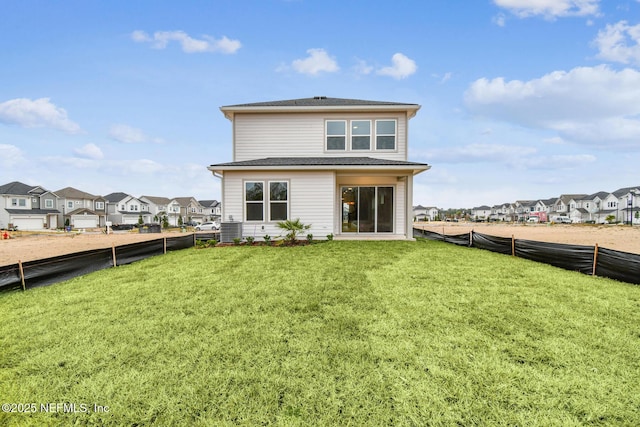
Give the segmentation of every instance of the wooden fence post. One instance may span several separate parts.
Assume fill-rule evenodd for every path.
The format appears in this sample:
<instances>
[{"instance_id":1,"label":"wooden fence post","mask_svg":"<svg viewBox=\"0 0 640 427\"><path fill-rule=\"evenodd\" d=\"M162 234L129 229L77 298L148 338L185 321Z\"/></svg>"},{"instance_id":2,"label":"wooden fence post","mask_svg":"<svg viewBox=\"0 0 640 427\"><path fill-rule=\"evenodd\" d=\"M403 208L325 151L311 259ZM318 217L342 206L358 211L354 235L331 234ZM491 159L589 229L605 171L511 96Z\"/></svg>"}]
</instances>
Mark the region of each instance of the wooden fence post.
<instances>
[{"instance_id":1,"label":"wooden fence post","mask_svg":"<svg viewBox=\"0 0 640 427\"><path fill-rule=\"evenodd\" d=\"M112 253L113 263L113 267L116 267L117 265L116 255L115 244L112 244Z\"/></svg>"},{"instance_id":2,"label":"wooden fence post","mask_svg":"<svg viewBox=\"0 0 640 427\"><path fill-rule=\"evenodd\" d=\"M594 276L596 275L596 271L598 252L598 245L596 242L594 251L593 268L592 275Z\"/></svg>"},{"instance_id":3,"label":"wooden fence post","mask_svg":"<svg viewBox=\"0 0 640 427\"><path fill-rule=\"evenodd\" d=\"M512 256L515 256L515 239L513 233L512 236Z\"/></svg>"},{"instance_id":4,"label":"wooden fence post","mask_svg":"<svg viewBox=\"0 0 640 427\"><path fill-rule=\"evenodd\" d=\"M18 262L21 279L21 284L24 292L25 291L26 291L25 279L23 267L22 262L19 260Z\"/></svg>"},{"instance_id":5,"label":"wooden fence post","mask_svg":"<svg viewBox=\"0 0 640 427\"><path fill-rule=\"evenodd\" d=\"M166 254L167 252L167 239L165 236L163 239L163 253Z\"/></svg>"}]
</instances>

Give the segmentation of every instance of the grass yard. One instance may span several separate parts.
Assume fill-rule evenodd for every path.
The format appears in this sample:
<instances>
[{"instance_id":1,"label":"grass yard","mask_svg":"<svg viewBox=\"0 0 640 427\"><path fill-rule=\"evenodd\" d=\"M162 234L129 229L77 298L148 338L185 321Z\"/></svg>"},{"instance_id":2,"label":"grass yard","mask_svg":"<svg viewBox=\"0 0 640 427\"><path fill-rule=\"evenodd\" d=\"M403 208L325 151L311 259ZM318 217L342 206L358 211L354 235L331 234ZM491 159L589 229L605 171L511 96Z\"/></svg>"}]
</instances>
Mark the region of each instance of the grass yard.
<instances>
[{"instance_id":1,"label":"grass yard","mask_svg":"<svg viewBox=\"0 0 640 427\"><path fill-rule=\"evenodd\" d=\"M0 425L288 425L417 425L623 425L640 426L640 288L493 253L430 241L406 242L336 241L300 247L234 247L184 250L39 289L0 295L0 401L23 413L0 413Z\"/></svg>"}]
</instances>

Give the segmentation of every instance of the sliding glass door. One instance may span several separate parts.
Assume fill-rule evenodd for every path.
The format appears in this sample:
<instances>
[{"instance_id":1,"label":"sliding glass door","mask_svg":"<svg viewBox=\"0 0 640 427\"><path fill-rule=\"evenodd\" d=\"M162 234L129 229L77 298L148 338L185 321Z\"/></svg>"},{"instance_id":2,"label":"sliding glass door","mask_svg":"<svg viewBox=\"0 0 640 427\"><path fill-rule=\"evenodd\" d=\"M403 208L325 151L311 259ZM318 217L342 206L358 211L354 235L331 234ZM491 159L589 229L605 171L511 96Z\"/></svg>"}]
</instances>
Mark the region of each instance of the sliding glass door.
<instances>
[{"instance_id":1,"label":"sliding glass door","mask_svg":"<svg viewBox=\"0 0 640 427\"><path fill-rule=\"evenodd\" d=\"M342 232L347 233L376 233L393 232L393 187L359 186L346 186L341 188L342 200Z\"/></svg>"}]
</instances>

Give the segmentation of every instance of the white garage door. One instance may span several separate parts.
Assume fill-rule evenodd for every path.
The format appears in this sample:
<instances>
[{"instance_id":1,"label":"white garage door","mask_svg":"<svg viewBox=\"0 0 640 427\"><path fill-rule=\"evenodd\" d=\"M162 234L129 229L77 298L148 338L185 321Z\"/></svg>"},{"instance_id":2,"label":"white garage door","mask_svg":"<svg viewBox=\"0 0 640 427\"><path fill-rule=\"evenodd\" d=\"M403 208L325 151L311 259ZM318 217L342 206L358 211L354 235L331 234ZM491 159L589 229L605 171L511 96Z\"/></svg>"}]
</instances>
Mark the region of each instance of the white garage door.
<instances>
[{"instance_id":1,"label":"white garage door","mask_svg":"<svg viewBox=\"0 0 640 427\"><path fill-rule=\"evenodd\" d=\"M91 228L96 228L98 227L97 222L97 217L93 216L89 216L87 217L81 216L83 217L73 217L73 224L74 228L78 229Z\"/></svg>"},{"instance_id":2,"label":"white garage door","mask_svg":"<svg viewBox=\"0 0 640 427\"><path fill-rule=\"evenodd\" d=\"M137 217L125 216L127 217L123 217L123 224L136 224L138 223L138 219Z\"/></svg>"},{"instance_id":3,"label":"white garage door","mask_svg":"<svg viewBox=\"0 0 640 427\"><path fill-rule=\"evenodd\" d=\"M18 230L40 230L44 229L44 222L42 218L14 218L13 221L14 226L18 226Z\"/></svg>"}]
</instances>

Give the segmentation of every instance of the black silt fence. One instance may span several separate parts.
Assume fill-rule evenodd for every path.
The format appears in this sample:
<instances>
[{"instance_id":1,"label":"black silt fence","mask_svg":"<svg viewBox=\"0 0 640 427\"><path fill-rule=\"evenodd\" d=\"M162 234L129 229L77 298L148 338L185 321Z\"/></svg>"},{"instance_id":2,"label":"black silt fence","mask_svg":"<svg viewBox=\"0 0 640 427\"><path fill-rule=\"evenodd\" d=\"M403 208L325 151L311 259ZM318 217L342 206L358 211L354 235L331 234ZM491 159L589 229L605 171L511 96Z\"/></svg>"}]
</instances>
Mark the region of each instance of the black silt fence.
<instances>
[{"instance_id":1,"label":"black silt fence","mask_svg":"<svg viewBox=\"0 0 640 427\"><path fill-rule=\"evenodd\" d=\"M192 234L175 237L157 239L109 248L99 249L58 256L49 258L4 266L0 266L0 291L6 291L39 287L67 280L103 269L129 264L143 259L173 251L194 247L196 239L217 240L217 233L202 233L202 237Z\"/></svg>"},{"instance_id":2,"label":"black silt fence","mask_svg":"<svg viewBox=\"0 0 640 427\"><path fill-rule=\"evenodd\" d=\"M468 246L548 264L568 270L577 271L590 275L595 275L634 284L640 284L640 255L631 253L617 251L596 246L587 246L540 242L520 239L491 236L473 232L450 236L430 231L414 228L413 237L423 237L427 239L452 243L462 246Z\"/></svg>"}]
</instances>

